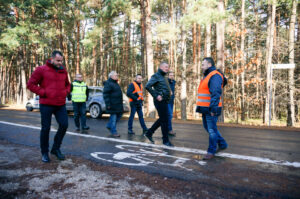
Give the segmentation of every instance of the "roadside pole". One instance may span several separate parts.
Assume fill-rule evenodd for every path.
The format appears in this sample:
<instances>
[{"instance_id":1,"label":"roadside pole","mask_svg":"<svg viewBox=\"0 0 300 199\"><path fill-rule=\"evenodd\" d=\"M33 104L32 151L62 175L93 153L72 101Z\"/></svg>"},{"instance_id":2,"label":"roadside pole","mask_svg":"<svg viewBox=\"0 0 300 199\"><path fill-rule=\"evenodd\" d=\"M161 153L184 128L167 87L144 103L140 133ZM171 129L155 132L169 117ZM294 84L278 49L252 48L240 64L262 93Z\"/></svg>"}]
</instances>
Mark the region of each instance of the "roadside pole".
<instances>
[{"instance_id":1,"label":"roadside pole","mask_svg":"<svg viewBox=\"0 0 300 199\"><path fill-rule=\"evenodd\" d=\"M271 111L272 105L272 83L273 69L293 69L295 68L295 64L272 64L271 72L270 74L271 78L269 79L271 79L270 92L269 107L269 126L271 126L271 122L272 116L271 118L272 114L271 116L272 110Z\"/></svg>"}]
</instances>

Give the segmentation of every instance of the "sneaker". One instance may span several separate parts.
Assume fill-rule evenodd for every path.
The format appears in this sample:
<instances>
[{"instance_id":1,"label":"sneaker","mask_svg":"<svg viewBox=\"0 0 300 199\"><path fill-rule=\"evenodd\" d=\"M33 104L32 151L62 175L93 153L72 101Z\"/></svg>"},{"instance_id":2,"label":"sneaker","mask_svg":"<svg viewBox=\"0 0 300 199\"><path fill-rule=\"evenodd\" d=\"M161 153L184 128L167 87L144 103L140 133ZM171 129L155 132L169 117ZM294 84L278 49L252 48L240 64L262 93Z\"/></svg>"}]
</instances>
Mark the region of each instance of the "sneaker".
<instances>
[{"instance_id":1,"label":"sneaker","mask_svg":"<svg viewBox=\"0 0 300 199\"><path fill-rule=\"evenodd\" d=\"M152 135L148 130L147 133L146 132L145 137L147 137L149 141L153 144L155 143L152 137Z\"/></svg>"},{"instance_id":2,"label":"sneaker","mask_svg":"<svg viewBox=\"0 0 300 199\"><path fill-rule=\"evenodd\" d=\"M80 131L80 128L78 127L77 126L76 131Z\"/></svg>"},{"instance_id":3,"label":"sneaker","mask_svg":"<svg viewBox=\"0 0 300 199\"><path fill-rule=\"evenodd\" d=\"M169 141L167 142L162 143L166 146L173 147L175 146Z\"/></svg>"},{"instance_id":4,"label":"sneaker","mask_svg":"<svg viewBox=\"0 0 300 199\"><path fill-rule=\"evenodd\" d=\"M210 153L207 153L203 158L203 160L209 160L215 157L214 156L214 155Z\"/></svg>"},{"instance_id":5,"label":"sneaker","mask_svg":"<svg viewBox=\"0 0 300 199\"><path fill-rule=\"evenodd\" d=\"M112 137L120 137L120 134L116 133L117 134L112 134Z\"/></svg>"},{"instance_id":6,"label":"sneaker","mask_svg":"<svg viewBox=\"0 0 300 199\"><path fill-rule=\"evenodd\" d=\"M48 153L44 153L43 155L42 153L42 162L47 163L51 162L50 161L50 159Z\"/></svg>"},{"instance_id":7,"label":"sneaker","mask_svg":"<svg viewBox=\"0 0 300 199\"><path fill-rule=\"evenodd\" d=\"M56 156L58 160L65 160L65 156L63 155L59 149L54 150L53 148L51 151L51 155L52 154Z\"/></svg>"},{"instance_id":8,"label":"sneaker","mask_svg":"<svg viewBox=\"0 0 300 199\"><path fill-rule=\"evenodd\" d=\"M135 134L135 132L131 130L128 130L128 134L133 134L131 135Z\"/></svg>"}]
</instances>

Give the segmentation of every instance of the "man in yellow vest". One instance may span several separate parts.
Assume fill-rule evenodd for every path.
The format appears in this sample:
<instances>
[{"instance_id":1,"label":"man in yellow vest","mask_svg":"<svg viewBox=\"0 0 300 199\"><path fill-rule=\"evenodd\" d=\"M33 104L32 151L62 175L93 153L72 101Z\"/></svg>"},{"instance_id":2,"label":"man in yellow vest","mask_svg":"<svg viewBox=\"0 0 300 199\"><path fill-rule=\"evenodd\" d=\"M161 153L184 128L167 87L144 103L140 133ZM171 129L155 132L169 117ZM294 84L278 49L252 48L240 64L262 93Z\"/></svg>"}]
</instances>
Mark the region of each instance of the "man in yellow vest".
<instances>
[{"instance_id":1,"label":"man in yellow vest","mask_svg":"<svg viewBox=\"0 0 300 199\"><path fill-rule=\"evenodd\" d=\"M87 127L86 124L86 102L88 99L89 95L88 88L85 82L83 82L83 78L81 74L76 74L75 79L72 83L71 86L71 94L73 107L74 113L74 118L76 129L76 131L80 131L80 124L81 122L81 126L82 132L89 129L88 125ZM79 123L79 119L80 117L80 121Z\"/></svg>"},{"instance_id":2,"label":"man in yellow vest","mask_svg":"<svg viewBox=\"0 0 300 199\"><path fill-rule=\"evenodd\" d=\"M217 151L218 146L218 151L226 149L228 145L225 140L221 135L217 128L217 124L218 116L221 115L222 103L221 99L222 91L223 87L227 84L227 80L221 72L216 69L213 59L210 57L205 57L202 63L202 70L204 74L204 79L201 80L198 90L197 99L197 107L196 112L202 113L203 126L209 135L209 146L206 154L202 159L207 160L212 159Z\"/></svg>"},{"instance_id":3,"label":"man in yellow vest","mask_svg":"<svg viewBox=\"0 0 300 199\"><path fill-rule=\"evenodd\" d=\"M143 134L145 134L148 129L147 128L144 121L142 108L144 99L143 94L142 76L141 74L137 74L135 78L135 81L130 84L129 85L127 91L127 95L129 98L131 110L130 116L128 122L128 134L135 134L135 133L132 129L133 122L136 111L138 113L139 119L140 124L143 129Z\"/></svg>"}]
</instances>

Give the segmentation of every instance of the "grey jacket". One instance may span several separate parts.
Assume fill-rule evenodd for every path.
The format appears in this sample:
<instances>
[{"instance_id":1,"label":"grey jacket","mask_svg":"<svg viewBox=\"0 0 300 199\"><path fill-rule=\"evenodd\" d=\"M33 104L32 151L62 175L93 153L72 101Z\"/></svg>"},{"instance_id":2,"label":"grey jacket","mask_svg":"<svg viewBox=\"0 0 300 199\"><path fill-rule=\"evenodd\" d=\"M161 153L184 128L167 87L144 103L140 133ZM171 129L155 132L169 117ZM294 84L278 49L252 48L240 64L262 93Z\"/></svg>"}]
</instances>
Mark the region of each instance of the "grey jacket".
<instances>
[{"instance_id":1,"label":"grey jacket","mask_svg":"<svg viewBox=\"0 0 300 199\"><path fill-rule=\"evenodd\" d=\"M171 95L171 91L168 80L165 77L166 73L159 69L158 72L157 72L153 75L152 76L146 85L146 87L147 91L151 94L155 101L156 101L157 96L160 95L162 96L163 100L164 101L168 103L170 101Z\"/></svg>"}]
</instances>

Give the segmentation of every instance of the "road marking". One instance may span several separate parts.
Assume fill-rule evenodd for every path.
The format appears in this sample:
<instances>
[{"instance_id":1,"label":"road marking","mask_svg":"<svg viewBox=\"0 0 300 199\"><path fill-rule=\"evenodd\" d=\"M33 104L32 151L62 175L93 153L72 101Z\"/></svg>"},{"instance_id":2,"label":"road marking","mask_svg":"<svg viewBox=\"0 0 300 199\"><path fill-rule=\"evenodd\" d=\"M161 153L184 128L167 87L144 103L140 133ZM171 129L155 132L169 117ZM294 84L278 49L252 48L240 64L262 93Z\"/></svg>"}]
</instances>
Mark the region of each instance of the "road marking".
<instances>
[{"instance_id":1,"label":"road marking","mask_svg":"<svg viewBox=\"0 0 300 199\"><path fill-rule=\"evenodd\" d=\"M113 138L103 137L92 135L80 134L68 131L67 130L67 134L81 137L92 138L96 139L109 141L119 143L123 143L142 146L150 146L154 148L161 148L175 151L191 153L202 154L206 154L205 150L189 148L181 147L169 147L162 145L158 145L147 143L132 141L128 140L124 140ZM226 153L219 153L215 156L244 160L246 160L256 162L266 163L285 166L289 166L293 167L300 168L300 162L292 162L281 160L271 160L273 159L259 157L242 155ZM40 130L42 128L41 127L12 123L10 122L0 121L0 123L15 126L23 127ZM56 131L56 129L51 129L51 131Z\"/></svg>"},{"instance_id":2,"label":"road marking","mask_svg":"<svg viewBox=\"0 0 300 199\"><path fill-rule=\"evenodd\" d=\"M190 171L194 170L190 168L185 163L193 161L202 166L206 165L208 162L194 160L192 159L169 155L168 152L164 151L161 149L153 149L153 147L148 147L132 145L117 145L114 147L123 150L115 153L105 152L94 152L90 155L95 158L100 160L119 164L123 165L134 166L146 166L150 164L162 165L163 166L178 167L185 170Z\"/></svg>"}]
</instances>

